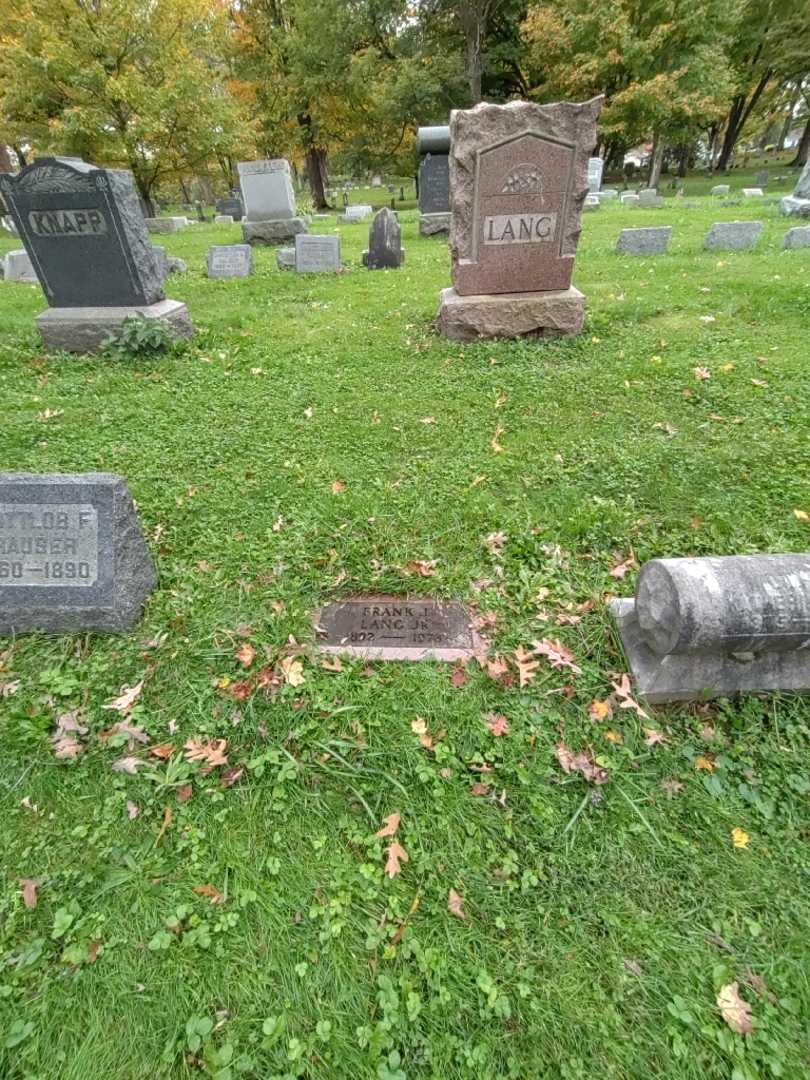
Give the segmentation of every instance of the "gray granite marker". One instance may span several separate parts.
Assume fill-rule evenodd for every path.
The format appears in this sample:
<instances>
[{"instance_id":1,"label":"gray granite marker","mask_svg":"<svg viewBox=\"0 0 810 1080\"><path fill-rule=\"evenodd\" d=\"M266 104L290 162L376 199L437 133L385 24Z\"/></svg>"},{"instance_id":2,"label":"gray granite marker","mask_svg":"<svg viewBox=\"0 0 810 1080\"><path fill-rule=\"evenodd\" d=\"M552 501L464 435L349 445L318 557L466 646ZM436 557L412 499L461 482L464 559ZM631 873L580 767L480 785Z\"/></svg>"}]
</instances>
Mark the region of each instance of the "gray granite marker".
<instances>
[{"instance_id":1,"label":"gray granite marker","mask_svg":"<svg viewBox=\"0 0 810 1080\"><path fill-rule=\"evenodd\" d=\"M418 173L418 201L420 216L420 234L426 236L449 233L451 221L450 200L449 159L451 141L449 126L419 127L417 134L417 150L421 158Z\"/></svg>"},{"instance_id":2,"label":"gray granite marker","mask_svg":"<svg viewBox=\"0 0 810 1080\"><path fill-rule=\"evenodd\" d=\"M239 163L237 167L245 209L245 220L243 224L243 239L248 244L274 244L291 240L295 235L306 232L306 223L302 217L296 215L296 204L289 162L281 158Z\"/></svg>"},{"instance_id":3,"label":"gray granite marker","mask_svg":"<svg viewBox=\"0 0 810 1080\"><path fill-rule=\"evenodd\" d=\"M810 160L809 158L799 177L792 195L781 199L781 212L788 216L810 217Z\"/></svg>"},{"instance_id":4,"label":"gray granite marker","mask_svg":"<svg viewBox=\"0 0 810 1080\"><path fill-rule=\"evenodd\" d=\"M295 269L295 261L296 255L294 247L280 247L276 249L276 259L278 268L284 270Z\"/></svg>"},{"instance_id":5,"label":"gray granite marker","mask_svg":"<svg viewBox=\"0 0 810 1080\"><path fill-rule=\"evenodd\" d=\"M229 215L216 215L214 218L214 224L219 225L230 225L234 224L234 220L233 216L228 214Z\"/></svg>"},{"instance_id":6,"label":"gray granite marker","mask_svg":"<svg viewBox=\"0 0 810 1080\"><path fill-rule=\"evenodd\" d=\"M710 193L711 197L721 197L728 196L730 192L730 185L726 184L712 186Z\"/></svg>"},{"instance_id":7,"label":"gray granite marker","mask_svg":"<svg viewBox=\"0 0 810 1080\"><path fill-rule=\"evenodd\" d=\"M640 694L652 703L701 699L752 692L810 690L810 554L657 559L644 565L638 577L635 599L614 600L609 603Z\"/></svg>"},{"instance_id":8,"label":"gray granite marker","mask_svg":"<svg viewBox=\"0 0 810 1080\"><path fill-rule=\"evenodd\" d=\"M341 269L340 243L338 236L314 235L297 235L295 239L295 268L298 273L325 272L334 272Z\"/></svg>"},{"instance_id":9,"label":"gray granite marker","mask_svg":"<svg viewBox=\"0 0 810 1080\"><path fill-rule=\"evenodd\" d=\"M708 250L731 251L740 251L752 248L757 242L763 229L763 223L756 221L733 221L713 224L704 241L704 247Z\"/></svg>"},{"instance_id":10,"label":"gray granite marker","mask_svg":"<svg viewBox=\"0 0 810 1080\"><path fill-rule=\"evenodd\" d=\"M97 351L126 318L136 315L165 322L174 336L190 337L194 332L185 304L165 299L163 268L152 248L131 173L123 170L103 170L76 158L39 158L16 175L0 174L0 188L51 307L36 319L46 347L71 351Z\"/></svg>"},{"instance_id":11,"label":"gray granite marker","mask_svg":"<svg viewBox=\"0 0 810 1080\"><path fill-rule=\"evenodd\" d=\"M8 252L3 260L3 272L1 276L7 281L28 284L38 284L38 279L30 258L26 251L22 249Z\"/></svg>"},{"instance_id":12,"label":"gray granite marker","mask_svg":"<svg viewBox=\"0 0 810 1080\"><path fill-rule=\"evenodd\" d=\"M620 234L616 246L616 253L637 256L666 253L672 233L672 227L649 227L643 228L624 229Z\"/></svg>"},{"instance_id":13,"label":"gray granite marker","mask_svg":"<svg viewBox=\"0 0 810 1080\"><path fill-rule=\"evenodd\" d=\"M137 621L142 606L157 580L125 480L114 474L90 473L54 475L0 474L0 634L11 635L25 631L126 630Z\"/></svg>"},{"instance_id":14,"label":"gray granite marker","mask_svg":"<svg viewBox=\"0 0 810 1080\"><path fill-rule=\"evenodd\" d=\"M251 275L253 267L253 249L248 243L239 245L229 245L213 246L209 249L207 259L207 274L209 278L243 278Z\"/></svg>"},{"instance_id":15,"label":"gray granite marker","mask_svg":"<svg viewBox=\"0 0 810 1080\"><path fill-rule=\"evenodd\" d=\"M783 247L787 249L805 248L810 246L810 226L789 228L784 237Z\"/></svg>"},{"instance_id":16,"label":"gray granite marker","mask_svg":"<svg viewBox=\"0 0 810 1080\"><path fill-rule=\"evenodd\" d=\"M151 234L171 234L180 231L181 227L176 218L144 218L147 230Z\"/></svg>"}]
</instances>

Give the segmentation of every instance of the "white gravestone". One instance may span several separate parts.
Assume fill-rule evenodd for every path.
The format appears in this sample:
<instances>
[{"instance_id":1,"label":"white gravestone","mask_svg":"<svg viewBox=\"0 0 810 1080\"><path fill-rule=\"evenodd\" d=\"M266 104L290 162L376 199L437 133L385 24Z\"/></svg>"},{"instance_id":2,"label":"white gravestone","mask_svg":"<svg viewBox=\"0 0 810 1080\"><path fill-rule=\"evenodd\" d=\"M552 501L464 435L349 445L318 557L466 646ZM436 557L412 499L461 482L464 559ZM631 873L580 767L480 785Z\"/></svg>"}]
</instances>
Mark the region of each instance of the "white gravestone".
<instances>
[{"instance_id":1,"label":"white gravestone","mask_svg":"<svg viewBox=\"0 0 810 1080\"><path fill-rule=\"evenodd\" d=\"M238 163L238 169L247 222L290 219L295 217L295 196L292 183L289 163L283 158L249 162Z\"/></svg>"},{"instance_id":2,"label":"white gravestone","mask_svg":"<svg viewBox=\"0 0 810 1080\"><path fill-rule=\"evenodd\" d=\"M598 193L601 187L604 162L602 158L598 157L589 157L587 167L588 187L590 194Z\"/></svg>"},{"instance_id":3,"label":"white gravestone","mask_svg":"<svg viewBox=\"0 0 810 1080\"><path fill-rule=\"evenodd\" d=\"M28 253L22 249L8 252L3 262L3 276L6 281L30 284L38 284L38 280Z\"/></svg>"},{"instance_id":4,"label":"white gravestone","mask_svg":"<svg viewBox=\"0 0 810 1080\"><path fill-rule=\"evenodd\" d=\"M336 236L299 234L295 238L295 268L298 273L323 272L334 272L340 270L341 266L340 253L340 239Z\"/></svg>"}]
</instances>

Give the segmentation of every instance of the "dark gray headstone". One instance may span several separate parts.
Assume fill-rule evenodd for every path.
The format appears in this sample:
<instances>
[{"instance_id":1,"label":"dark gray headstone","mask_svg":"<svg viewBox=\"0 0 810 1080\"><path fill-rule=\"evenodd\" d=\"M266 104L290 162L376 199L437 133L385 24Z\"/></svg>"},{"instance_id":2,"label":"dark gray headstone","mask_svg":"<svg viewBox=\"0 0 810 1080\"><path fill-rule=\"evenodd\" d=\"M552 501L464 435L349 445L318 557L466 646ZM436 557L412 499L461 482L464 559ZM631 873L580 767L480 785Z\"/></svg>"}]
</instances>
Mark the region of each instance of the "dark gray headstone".
<instances>
[{"instance_id":1,"label":"dark gray headstone","mask_svg":"<svg viewBox=\"0 0 810 1080\"><path fill-rule=\"evenodd\" d=\"M635 599L613 600L610 605L640 694L653 703L779 690L810 691L810 554L657 559L645 564L638 577Z\"/></svg>"},{"instance_id":2,"label":"dark gray headstone","mask_svg":"<svg viewBox=\"0 0 810 1080\"><path fill-rule=\"evenodd\" d=\"M217 201L216 208L219 215L229 215L239 222L244 215L242 199L235 196L231 196Z\"/></svg>"},{"instance_id":3,"label":"dark gray headstone","mask_svg":"<svg viewBox=\"0 0 810 1080\"><path fill-rule=\"evenodd\" d=\"M672 227L649 227L643 228L624 229L620 234L617 242L616 253L637 256L666 253L672 235Z\"/></svg>"},{"instance_id":4,"label":"dark gray headstone","mask_svg":"<svg viewBox=\"0 0 810 1080\"><path fill-rule=\"evenodd\" d=\"M429 658L448 660L468 658L484 645L473 627L470 614L461 604L440 602L432 599L407 599L399 597L368 597L330 604L316 616L316 627L320 651L388 660L418 660Z\"/></svg>"},{"instance_id":5,"label":"dark gray headstone","mask_svg":"<svg viewBox=\"0 0 810 1080\"><path fill-rule=\"evenodd\" d=\"M383 208L375 216L369 231L369 246L365 265L370 269L398 268L402 263L401 231L398 219L395 212L388 208Z\"/></svg>"},{"instance_id":6,"label":"dark gray headstone","mask_svg":"<svg viewBox=\"0 0 810 1080\"><path fill-rule=\"evenodd\" d=\"M113 474L90 473L56 475L0 474L0 634L14 634L29 630L61 631L84 630L122 631L132 626L157 580L125 480Z\"/></svg>"},{"instance_id":7,"label":"dark gray headstone","mask_svg":"<svg viewBox=\"0 0 810 1080\"><path fill-rule=\"evenodd\" d=\"M51 307L146 306L164 299L162 274L155 261L131 173L119 170L103 170L77 159L40 158L16 175L0 174L0 187Z\"/></svg>"},{"instance_id":8,"label":"dark gray headstone","mask_svg":"<svg viewBox=\"0 0 810 1080\"><path fill-rule=\"evenodd\" d=\"M422 214L441 213L450 212L449 167L449 154L427 154L423 159L419 168L419 209Z\"/></svg>"},{"instance_id":9,"label":"dark gray headstone","mask_svg":"<svg viewBox=\"0 0 810 1080\"><path fill-rule=\"evenodd\" d=\"M755 178L755 182L756 186L762 187L766 186L769 178L769 174L768 170L761 170L756 174Z\"/></svg>"}]
</instances>

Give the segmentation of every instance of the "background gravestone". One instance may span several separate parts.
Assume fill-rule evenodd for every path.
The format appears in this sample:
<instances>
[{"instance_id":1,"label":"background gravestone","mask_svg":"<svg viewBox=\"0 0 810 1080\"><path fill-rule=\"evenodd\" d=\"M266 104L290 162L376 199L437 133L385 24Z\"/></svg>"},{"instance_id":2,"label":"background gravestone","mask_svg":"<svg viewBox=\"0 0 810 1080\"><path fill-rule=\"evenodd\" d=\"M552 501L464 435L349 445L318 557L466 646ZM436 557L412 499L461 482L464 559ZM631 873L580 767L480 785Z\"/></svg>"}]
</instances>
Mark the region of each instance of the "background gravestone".
<instances>
[{"instance_id":1,"label":"background gravestone","mask_svg":"<svg viewBox=\"0 0 810 1080\"><path fill-rule=\"evenodd\" d=\"M783 247L787 249L805 248L810 246L810 226L790 228L786 233L783 240Z\"/></svg>"},{"instance_id":2,"label":"background gravestone","mask_svg":"<svg viewBox=\"0 0 810 1080\"><path fill-rule=\"evenodd\" d=\"M592 157L588 159L588 188L590 193L594 194L599 192L601 187L604 164L603 158L598 157Z\"/></svg>"},{"instance_id":3,"label":"background gravestone","mask_svg":"<svg viewBox=\"0 0 810 1080\"><path fill-rule=\"evenodd\" d=\"M782 199L780 205L782 213L788 216L810 217L810 160L808 160L803 169L796 184L793 194Z\"/></svg>"},{"instance_id":4,"label":"background gravestone","mask_svg":"<svg viewBox=\"0 0 810 1080\"><path fill-rule=\"evenodd\" d=\"M643 228L623 229L617 240L616 253L636 256L666 253L672 233L672 227L651 227Z\"/></svg>"},{"instance_id":5,"label":"background gravestone","mask_svg":"<svg viewBox=\"0 0 810 1080\"><path fill-rule=\"evenodd\" d=\"M191 336L193 329L185 305L164 299L162 270L154 255L136 193L132 174L123 170L103 170L78 159L40 158L15 176L0 174L0 186L51 308L36 318L46 346L75 351L94 351L133 313L166 322L175 336Z\"/></svg>"},{"instance_id":6,"label":"background gravestone","mask_svg":"<svg viewBox=\"0 0 810 1080\"><path fill-rule=\"evenodd\" d=\"M289 163L284 159L271 159L238 163L238 169L246 219L243 223L243 238L246 243L257 244L270 244L288 241L298 234L306 231L306 224L303 218L296 216L296 204Z\"/></svg>"},{"instance_id":7,"label":"background gravestone","mask_svg":"<svg viewBox=\"0 0 810 1080\"><path fill-rule=\"evenodd\" d=\"M756 221L734 221L713 224L704 241L705 250L736 251L747 250L755 245L763 231L763 223Z\"/></svg>"},{"instance_id":8,"label":"background gravestone","mask_svg":"<svg viewBox=\"0 0 810 1080\"><path fill-rule=\"evenodd\" d=\"M404 259L404 252L401 246L401 229L396 213L388 208L382 208L375 217L369 232L369 249L363 253L363 264L372 269L398 268Z\"/></svg>"},{"instance_id":9,"label":"background gravestone","mask_svg":"<svg viewBox=\"0 0 810 1080\"><path fill-rule=\"evenodd\" d=\"M7 253L2 263L2 276L6 281L30 284L38 284L38 279L28 253L24 250L16 250Z\"/></svg>"},{"instance_id":10,"label":"background gravestone","mask_svg":"<svg viewBox=\"0 0 810 1080\"><path fill-rule=\"evenodd\" d=\"M236 220L240 221L244 215L244 208L241 198L236 195L232 194L224 199L217 200L216 204L216 210L219 215L228 215Z\"/></svg>"},{"instance_id":11,"label":"background gravestone","mask_svg":"<svg viewBox=\"0 0 810 1080\"><path fill-rule=\"evenodd\" d=\"M253 266L253 249L249 244L240 245L220 245L209 248L207 259L207 274L209 278L238 278L251 276Z\"/></svg>"},{"instance_id":12,"label":"background gravestone","mask_svg":"<svg viewBox=\"0 0 810 1080\"><path fill-rule=\"evenodd\" d=\"M604 98L598 97L587 102L544 105L522 102L499 105L479 104L472 109L455 111L451 119L451 244L453 289L443 290L437 326L445 336L464 341L476 338L571 335L582 330L586 299L571 283L583 204L588 193L587 162L596 141L596 123Z\"/></svg>"},{"instance_id":13,"label":"background gravestone","mask_svg":"<svg viewBox=\"0 0 810 1080\"><path fill-rule=\"evenodd\" d=\"M420 127L417 133L417 147L420 157L417 181L420 218L420 232L423 236L450 232L450 190L449 171L450 127L446 126Z\"/></svg>"},{"instance_id":14,"label":"background gravestone","mask_svg":"<svg viewBox=\"0 0 810 1080\"><path fill-rule=\"evenodd\" d=\"M322 235L298 235L295 239L295 270L299 273L322 272L334 272L341 269L340 243L339 237Z\"/></svg>"},{"instance_id":15,"label":"background gravestone","mask_svg":"<svg viewBox=\"0 0 810 1080\"><path fill-rule=\"evenodd\" d=\"M74 630L125 630L134 624L147 597L156 584L155 574L126 483L119 475L92 473L55 475L0 474L0 634L14 634L29 630L63 631Z\"/></svg>"}]
</instances>

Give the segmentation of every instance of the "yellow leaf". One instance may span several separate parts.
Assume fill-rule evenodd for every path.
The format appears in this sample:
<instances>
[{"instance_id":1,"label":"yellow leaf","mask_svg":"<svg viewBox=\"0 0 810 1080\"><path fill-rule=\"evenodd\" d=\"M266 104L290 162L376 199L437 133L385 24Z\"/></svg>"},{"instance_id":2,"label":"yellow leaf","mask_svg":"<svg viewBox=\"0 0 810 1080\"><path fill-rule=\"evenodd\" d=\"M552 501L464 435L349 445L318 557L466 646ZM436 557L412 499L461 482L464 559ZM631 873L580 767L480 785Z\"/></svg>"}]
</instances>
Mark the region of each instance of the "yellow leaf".
<instances>
[{"instance_id":1,"label":"yellow leaf","mask_svg":"<svg viewBox=\"0 0 810 1080\"><path fill-rule=\"evenodd\" d=\"M623 744L623 736L618 732L611 730L606 730L603 735L607 741L617 744Z\"/></svg>"},{"instance_id":2,"label":"yellow leaf","mask_svg":"<svg viewBox=\"0 0 810 1080\"><path fill-rule=\"evenodd\" d=\"M596 699L589 705L589 714L591 719L595 722L600 722L609 718L612 714L612 708L608 700L600 700Z\"/></svg>"},{"instance_id":3,"label":"yellow leaf","mask_svg":"<svg viewBox=\"0 0 810 1080\"><path fill-rule=\"evenodd\" d=\"M694 765L695 769L705 771L711 773L715 771L715 765L713 760L701 755L694 759Z\"/></svg>"},{"instance_id":4,"label":"yellow leaf","mask_svg":"<svg viewBox=\"0 0 810 1080\"><path fill-rule=\"evenodd\" d=\"M725 985L721 988L716 998L716 1002L723 1018L731 1030L739 1034L750 1034L753 1030L750 1017L751 1006L739 996L738 982Z\"/></svg>"},{"instance_id":5,"label":"yellow leaf","mask_svg":"<svg viewBox=\"0 0 810 1080\"><path fill-rule=\"evenodd\" d=\"M736 827L731 830L731 835L734 847L741 849L746 849L749 847L750 837L745 831L738 827Z\"/></svg>"},{"instance_id":6,"label":"yellow leaf","mask_svg":"<svg viewBox=\"0 0 810 1080\"><path fill-rule=\"evenodd\" d=\"M798 520L805 523L810 523L810 514L803 510L799 509L794 509L794 515L796 518Z\"/></svg>"},{"instance_id":7,"label":"yellow leaf","mask_svg":"<svg viewBox=\"0 0 810 1080\"><path fill-rule=\"evenodd\" d=\"M301 662L293 657L285 657L281 662L281 669L285 679L288 684L294 687L302 685L305 680L303 673L303 667Z\"/></svg>"}]
</instances>

